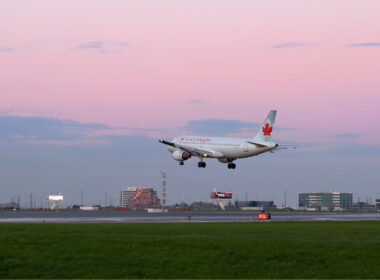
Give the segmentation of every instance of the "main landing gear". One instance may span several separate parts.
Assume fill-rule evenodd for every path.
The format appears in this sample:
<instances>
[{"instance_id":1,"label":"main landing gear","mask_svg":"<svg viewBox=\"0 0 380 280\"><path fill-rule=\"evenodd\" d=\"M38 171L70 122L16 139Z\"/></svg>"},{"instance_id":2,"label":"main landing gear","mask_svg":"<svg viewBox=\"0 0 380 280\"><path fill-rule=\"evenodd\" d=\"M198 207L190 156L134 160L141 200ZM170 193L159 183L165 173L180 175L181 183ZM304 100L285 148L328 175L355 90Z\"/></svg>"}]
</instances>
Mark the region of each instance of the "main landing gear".
<instances>
[{"instance_id":1,"label":"main landing gear","mask_svg":"<svg viewBox=\"0 0 380 280\"><path fill-rule=\"evenodd\" d=\"M228 169L235 169L236 168L236 164L232 163L228 163Z\"/></svg>"},{"instance_id":2,"label":"main landing gear","mask_svg":"<svg viewBox=\"0 0 380 280\"><path fill-rule=\"evenodd\" d=\"M181 160L179 163L180 166L183 166L184 164L183 160L182 162Z\"/></svg>"},{"instance_id":3,"label":"main landing gear","mask_svg":"<svg viewBox=\"0 0 380 280\"><path fill-rule=\"evenodd\" d=\"M206 167L206 163L202 161L198 162L198 167L201 168L205 168Z\"/></svg>"}]
</instances>

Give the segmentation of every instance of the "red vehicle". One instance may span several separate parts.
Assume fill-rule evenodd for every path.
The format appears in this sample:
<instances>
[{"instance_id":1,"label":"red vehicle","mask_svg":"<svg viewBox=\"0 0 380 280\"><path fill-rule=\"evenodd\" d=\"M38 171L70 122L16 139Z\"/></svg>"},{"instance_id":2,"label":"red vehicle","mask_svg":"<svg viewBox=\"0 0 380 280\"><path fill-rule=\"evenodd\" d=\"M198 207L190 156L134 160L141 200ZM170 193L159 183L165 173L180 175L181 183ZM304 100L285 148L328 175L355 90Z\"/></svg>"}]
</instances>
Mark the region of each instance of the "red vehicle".
<instances>
[{"instance_id":1,"label":"red vehicle","mask_svg":"<svg viewBox=\"0 0 380 280\"><path fill-rule=\"evenodd\" d=\"M271 217L270 213L265 213L265 212L263 213L258 213L258 220L269 220Z\"/></svg>"}]
</instances>

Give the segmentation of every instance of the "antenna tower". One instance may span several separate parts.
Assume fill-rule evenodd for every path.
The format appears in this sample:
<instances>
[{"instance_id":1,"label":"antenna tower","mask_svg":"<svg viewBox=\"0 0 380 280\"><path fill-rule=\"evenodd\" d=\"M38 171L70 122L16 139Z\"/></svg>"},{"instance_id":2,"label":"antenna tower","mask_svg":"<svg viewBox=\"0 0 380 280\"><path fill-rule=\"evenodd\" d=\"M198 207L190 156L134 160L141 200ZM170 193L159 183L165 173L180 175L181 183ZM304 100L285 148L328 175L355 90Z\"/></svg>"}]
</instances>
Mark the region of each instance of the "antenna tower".
<instances>
[{"instance_id":1,"label":"antenna tower","mask_svg":"<svg viewBox=\"0 0 380 280\"><path fill-rule=\"evenodd\" d=\"M164 170L161 171L162 179L162 202L163 212L165 212L166 206L166 181L167 183L166 176L166 171Z\"/></svg>"}]
</instances>

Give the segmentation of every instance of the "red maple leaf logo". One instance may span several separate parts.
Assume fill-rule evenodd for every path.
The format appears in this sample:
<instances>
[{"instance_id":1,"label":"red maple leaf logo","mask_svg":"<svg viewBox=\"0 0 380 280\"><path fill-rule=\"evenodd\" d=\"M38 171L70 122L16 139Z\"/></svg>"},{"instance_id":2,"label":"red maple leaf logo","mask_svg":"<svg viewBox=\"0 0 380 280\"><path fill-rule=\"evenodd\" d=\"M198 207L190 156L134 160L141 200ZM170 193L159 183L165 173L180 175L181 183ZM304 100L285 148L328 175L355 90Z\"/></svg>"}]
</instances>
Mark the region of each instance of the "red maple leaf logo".
<instances>
[{"instance_id":1,"label":"red maple leaf logo","mask_svg":"<svg viewBox=\"0 0 380 280\"><path fill-rule=\"evenodd\" d=\"M268 121L265 125L265 126L262 127L262 131L264 136L271 136L272 128L269 124Z\"/></svg>"}]
</instances>

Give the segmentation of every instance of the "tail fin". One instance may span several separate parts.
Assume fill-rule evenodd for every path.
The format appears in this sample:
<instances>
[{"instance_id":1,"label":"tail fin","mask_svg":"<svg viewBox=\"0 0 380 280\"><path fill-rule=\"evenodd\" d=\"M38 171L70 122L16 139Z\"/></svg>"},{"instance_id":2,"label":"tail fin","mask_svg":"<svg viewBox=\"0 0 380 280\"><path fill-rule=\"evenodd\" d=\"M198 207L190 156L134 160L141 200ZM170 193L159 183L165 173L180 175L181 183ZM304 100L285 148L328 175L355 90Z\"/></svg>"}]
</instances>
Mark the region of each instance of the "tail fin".
<instances>
[{"instance_id":1,"label":"tail fin","mask_svg":"<svg viewBox=\"0 0 380 280\"><path fill-rule=\"evenodd\" d=\"M265 141L271 141L271 137L272 131L275 121L277 111L275 110L271 110L264 121L262 126L258 132L254 139L256 140Z\"/></svg>"}]
</instances>

